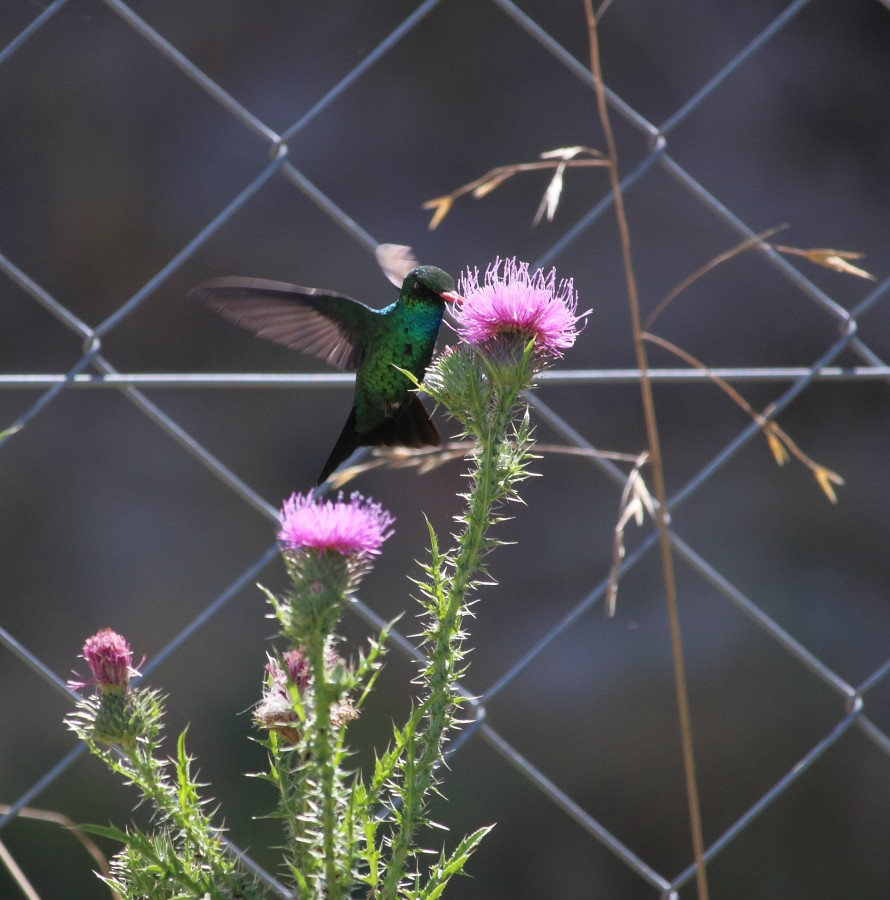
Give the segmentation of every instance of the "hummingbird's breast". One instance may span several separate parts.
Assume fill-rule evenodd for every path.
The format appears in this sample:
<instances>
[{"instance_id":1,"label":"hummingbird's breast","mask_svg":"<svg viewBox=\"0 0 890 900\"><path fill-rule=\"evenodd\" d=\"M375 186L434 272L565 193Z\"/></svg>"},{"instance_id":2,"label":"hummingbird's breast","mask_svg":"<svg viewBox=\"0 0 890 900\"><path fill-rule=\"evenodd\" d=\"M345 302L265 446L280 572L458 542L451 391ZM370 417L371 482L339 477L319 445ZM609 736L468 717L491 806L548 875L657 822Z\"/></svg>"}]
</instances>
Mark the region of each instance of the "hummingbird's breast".
<instances>
[{"instance_id":1,"label":"hummingbird's breast","mask_svg":"<svg viewBox=\"0 0 890 900\"><path fill-rule=\"evenodd\" d=\"M363 411L370 416L373 408L378 419L395 415L407 404L413 385L398 369L408 370L420 381L431 360L444 309L426 304L407 309L398 304L379 320L379 332L369 344L361 367L356 376L356 409L358 418L362 418L362 406L371 407Z\"/></svg>"}]
</instances>

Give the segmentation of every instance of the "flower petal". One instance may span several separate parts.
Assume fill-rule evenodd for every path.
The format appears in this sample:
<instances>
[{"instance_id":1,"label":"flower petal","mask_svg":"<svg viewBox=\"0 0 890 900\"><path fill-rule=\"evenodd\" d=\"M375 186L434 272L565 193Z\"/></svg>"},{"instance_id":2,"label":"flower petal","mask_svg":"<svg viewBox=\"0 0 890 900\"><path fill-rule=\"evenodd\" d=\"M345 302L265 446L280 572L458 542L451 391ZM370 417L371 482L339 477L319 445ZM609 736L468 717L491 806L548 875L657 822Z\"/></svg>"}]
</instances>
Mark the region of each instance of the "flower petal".
<instances>
[{"instance_id":1,"label":"flower petal","mask_svg":"<svg viewBox=\"0 0 890 900\"><path fill-rule=\"evenodd\" d=\"M393 516L380 505L353 493L348 501L344 501L341 492L335 501L317 501L309 494L296 493L285 502L280 513L281 527L277 539L287 549L303 549L332 550L347 556L358 554L371 556L379 554L381 545L392 533Z\"/></svg>"},{"instance_id":2,"label":"flower petal","mask_svg":"<svg viewBox=\"0 0 890 900\"><path fill-rule=\"evenodd\" d=\"M503 334L514 334L525 340L534 339L536 354L547 356L561 356L563 351L573 345L580 330L579 323L589 314L590 310L577 315L577 296L571 278L557 282L555 268L546 275L541 268L530 274L528 263L519 262L514 258L507 260L496 259L488 268L480 286L478 269L461 277L459 288L465 300L455 312L458 334L465 341L477 347Z\"/></svg>"}]
</instances>

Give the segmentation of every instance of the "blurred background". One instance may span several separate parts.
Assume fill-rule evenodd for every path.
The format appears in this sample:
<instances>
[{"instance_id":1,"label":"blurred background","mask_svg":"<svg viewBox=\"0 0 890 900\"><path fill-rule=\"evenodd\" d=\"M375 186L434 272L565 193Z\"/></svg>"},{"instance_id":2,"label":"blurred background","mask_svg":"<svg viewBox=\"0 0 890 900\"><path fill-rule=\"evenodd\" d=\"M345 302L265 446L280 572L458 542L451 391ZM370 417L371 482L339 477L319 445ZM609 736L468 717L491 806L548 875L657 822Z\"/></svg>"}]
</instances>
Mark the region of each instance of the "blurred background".
<instances>
[{"instance_id":1,"label":"blurred background","mask_svg":"<svg viewBox=\"0 0 890 900\"><path fill-rule=\"evenodd\" d=\"M185 300L189 287L207 276L252 275L333 289L380 307L395 298L370 252L374 241L411 244L421 260L457 273L512 255L572 277L591 322L561 367L596 370L635 367L619 244L603 169L569 170L554 221L531 225L549 173L520 174L480 201L463 196L435 232L420 205L501 166L574 144L605 150L587 70L589 54L582 0L371 0L318 3L299 0L56 0L5 0L0 11L0 432L33 409L48 388L5 376L67 373L84 357L83 338L34 296L43 291L90 329L102 325L101 356L120 373L326 373L324 364L253 338ZM674 533L770 622L761 628L717 584L679 558L677 573L706 845L711 845L806 757L805 769L715 856L709 868L712 898L885 898L890 884L890 679L882 678L890 646L888 479L890 393L874 378L812 381L778 418L806 454L846 478L833 506L801 463L777 467L762 436L746 442L672 512ZM844 313L875 296L833 366L879 365L890 357L890 10L879 0L613 1L599 24L605 82L631 113L611 109L623 175L637 175L625 195L644 315L691 273L753 232L788 222L782 244L860 251L877 284L791 259L784 269L760 251L741 254L698 281L660 315L654 330L714 367L811 367L837 342ZM349 410L350 388L149 388L143 395L203 449L190 454L121 389L66 386L0 446L0 626L63 680L89 634L111 625L149 660L255 564L274 542L274 523L205 465L208 453L274 508L292 491L310 488ZM647 552L622 580L614 619L594 602L487 703L487 724L545 779L669 882L692 863L666 610L657 553ZM608 577L621 489L586 457L544 454L499 537L512 542L489 561L498 585L479 592L466 689L481 696ZM551 897L656 898L660 891L552 801L553 797L477 731L456 753L433 817L452 829L445 841L497 821L450 896L482 900ZM169 694L168 739L184 728L233 841L263 866L276 867L272 789L243 775L266 766L250 725L273 629L254 581L282 589L283 569L275 559L243 585L151 674L150 683ZM424 512L444 536L460 506L463 465L454 462L428 475L375 469L353 483L397 515L397 530L360 595L385 620L404 612L402 631L414 633L410 579L424 555ZM76 745L61 723L69 702L6 645L0 646L0 802L15 803ZM749 418L712 384L703 381L655 384L669 495L677 493L750 424ZM636 455L646 447L638 384L618 378L571 385L544 382L536 395L592 446ZM108 897L74 838L53 825L13 819L0 837L42 897ZM126 823L135 795L84 754L28 800L81 822ZM410 705L414 663L393 649L374 697L353 729L358 765L366 764ZM767 379L735 384L757 409L778 398L793 382ZM342 91L301 120L412 14L402 35ZM864 709L873 731L855 726L844 693L870 679ZM354 614L342 623L347 647L360 648L372 630ZM776 638L780 628L825 667L821 677ZM276 136L287 135L289 170L270 162ZM565 437L535 413L541 442L565 444ZM666 126L666 155L658 155L647 123ZM629 553L651 534L650 525L628 531ZM229 97L222 102L195 82L196 71ZM653 347L653 367L683 366ZM20 896L4 870L0 897ZM726 78L684 108L718 72ZM831 734L825 754L807 758Z\"/></svg>"}]
</instances>

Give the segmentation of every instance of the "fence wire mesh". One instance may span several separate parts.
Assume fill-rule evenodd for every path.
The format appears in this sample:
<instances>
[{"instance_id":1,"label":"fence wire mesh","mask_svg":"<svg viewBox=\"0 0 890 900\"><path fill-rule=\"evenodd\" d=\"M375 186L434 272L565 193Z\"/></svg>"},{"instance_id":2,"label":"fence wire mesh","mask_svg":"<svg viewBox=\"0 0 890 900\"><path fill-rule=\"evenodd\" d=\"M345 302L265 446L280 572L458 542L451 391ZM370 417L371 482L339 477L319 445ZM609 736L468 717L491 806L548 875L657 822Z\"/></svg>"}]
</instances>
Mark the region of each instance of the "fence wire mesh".
<instances>
[{"instance_id":1,"label":"fence wire mesh","mask_svg":"<svg viewBox=\"0 0 890 900\"><path fill-rule=\"evenodd\" d=\"M234 773L263 767L244 735L263 669L265 629L254 581L279 582L271 525L282 497L309 484L344 409L350 379L229 330L183 300L190 284L213 274L250 274L330 287L377 303L389 298L372 258L378 241L412 242L421 258L454 271L513 254L572 276L594 319L572 356L530 398L543 443L638 452L645 446L608 184L596 171L570 171L554 221L529 228L543 185L519 175L482 200L461 199L434 233L419 205L499 166L572 144L600 147L581 3L439 0L342 4L57 0L41 9L26 1L8 3L0 17L0 76L4 97L0 422L3 498L3 747L1 841L42 896L104 896L89 867L58 835L17 815L29 806L61 810L78 821L127 820L127 791L107 783L60 725L70 697L63 681L85 636L110 623L149 657L144 675L171 692L171 730L191 721L190 740L224 810L233 848L275 890L274 824L257 819L272 800ZM890 776L886 478L889 282L886 269L890 20L878 0L659 4L618 0L603 14L601 37L609 104L616 126L641 290L648 310L690 273L744 240L753 247L700 278L659 318L658 332L700 358L788 430L808 454L845 475L837 506L829 505L805 466L774 468L757 424L739 412L701 371L653 354L656 398L664 439L712 897L885 897L890 876L886 847ZM474 717L455 744L440 818L456 832L497 820L458 897L695 896L666 626L651 527L629 533L616 618L602 617L619 499L628 471L600 456L545 453L523 509L503 533L519 543L492 561L502 585L482 597L468 682ZM404 537L366 587L344 636L355 642L403 609L412 559L421 557L420 509L446 527L454 505L455 466L431 473L371 471L360 487L396 511ZM386 740L389 719L404 711L414 655L409 617L394 641L377 708L357 724L357 743ZM783 245L864 250L875 282L846 278L754 240L759 231L788 220ZM4 873L2 896L19 891Z\"/></svg>"}]
</instances>

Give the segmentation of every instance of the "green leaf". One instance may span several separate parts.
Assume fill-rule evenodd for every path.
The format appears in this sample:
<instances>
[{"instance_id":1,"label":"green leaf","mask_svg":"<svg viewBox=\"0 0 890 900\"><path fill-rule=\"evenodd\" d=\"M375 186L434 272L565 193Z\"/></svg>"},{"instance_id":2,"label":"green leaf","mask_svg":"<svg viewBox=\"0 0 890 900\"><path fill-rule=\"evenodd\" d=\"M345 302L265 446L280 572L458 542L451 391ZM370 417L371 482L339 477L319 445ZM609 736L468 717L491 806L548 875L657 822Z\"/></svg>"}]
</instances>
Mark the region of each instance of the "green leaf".
<instances>
[{"instance_id":1,"label":"green leaf","mask_svg":"<svg viewBox=\"0 0 890 900\"><path fill-rule=\"evenodd\" d=\"M91 824L79 824L78 827L81 831L114 840L124 844L129 844L130 839L130 835L115 826L106 826Z\"/></svg>"},{"instance_id":2,"label":"green leaf","mask_svg":"<svg viewBox=\"0 0 890 900\"><path fill-rule=\"evenodd\" d=\"M180 809L184 812L195 808L197 799L196 787L190 778L189 767L190 759L185 748L185 742L188 726L179 735L177 743L177 765L176 765L179 788L178 792Z\"/></svg>"},{"instance_id":3,"label":"green leaf","mask_svg":"<svg viewBox=\"0 0 890 900\"><path fill-rule=\"evenodd\" d=\"M416 389L422 390L423 386L413 373L394 364L391 364L396 370L404 376L407 380L413 384Z\"/></svg>"},{"instance_id":4,"label":"green leaf","mask_svg":"<svg viewBox=\"0 0 890 900\"><path fill-rule=\"evenodd\" d=\"M464 838L448 859L440 858L440 862L432 869L427 883L423 890L415 895L418 900L437 900L443 892L449 880L453 875L462 874L464 866L481 841L495 825L481 828Z\"/></svg>"}]
</instances>

